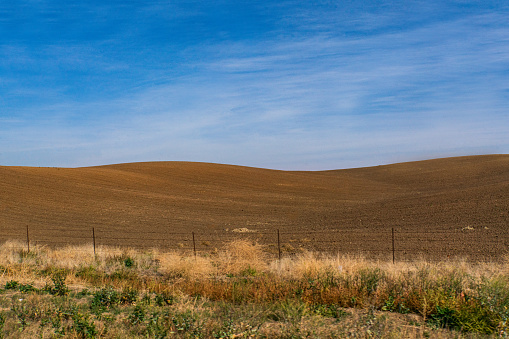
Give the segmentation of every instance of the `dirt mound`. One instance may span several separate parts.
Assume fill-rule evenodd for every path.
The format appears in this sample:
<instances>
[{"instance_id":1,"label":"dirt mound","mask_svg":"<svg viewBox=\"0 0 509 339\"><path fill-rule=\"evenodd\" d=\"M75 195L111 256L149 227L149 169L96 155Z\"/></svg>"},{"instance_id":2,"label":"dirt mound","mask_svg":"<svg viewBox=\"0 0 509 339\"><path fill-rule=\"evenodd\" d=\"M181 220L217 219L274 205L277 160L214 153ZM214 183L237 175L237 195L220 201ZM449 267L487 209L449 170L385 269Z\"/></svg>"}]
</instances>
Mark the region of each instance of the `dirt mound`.
<instances>
[{"instance_id":1,"label":"dirt mound","mask_svg":"<svg viewBox=\"0 0 509 339\"><path fill-rule=\"evenodd\" d=\"M360 235L387 234L393 228L406 238L413 232L429 233L473 231L474 238L482 236L474 232L497 232L498 244L494 251L506 251L509 217L509 155L491 155L441 159L356 169L312 172L282 171L203 163L169 162L135 163L73 169L61 168L0 167L0 240L15 237L23 239L27 226L42 243L78 242L88 238L93 226L102 237L102 244L150 245L163 237L169 242L180 243L172 234L196 232L212 247L219 241L234 229L248 229L265 241L264 234L272 240L276 228L281 231L290 247L298 248L351 250L377 247L372 244L346 242L326 244L335 233L349 230ZM464 252L471 255L471 247L466 245Z\"/></svg>"}]
</instances>

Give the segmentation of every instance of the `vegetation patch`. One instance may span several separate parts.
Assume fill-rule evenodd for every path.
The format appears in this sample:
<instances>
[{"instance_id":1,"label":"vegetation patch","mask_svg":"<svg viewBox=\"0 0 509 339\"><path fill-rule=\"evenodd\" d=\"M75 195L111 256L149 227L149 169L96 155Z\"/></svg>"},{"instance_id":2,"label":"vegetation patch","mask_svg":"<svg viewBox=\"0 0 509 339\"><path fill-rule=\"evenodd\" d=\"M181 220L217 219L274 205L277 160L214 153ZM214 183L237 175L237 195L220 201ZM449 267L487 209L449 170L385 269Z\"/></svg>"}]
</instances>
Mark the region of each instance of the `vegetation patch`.
<instances>
[{"instance_id":1,"label":"vegetation patch","mask_svg":"<svg viewBox=\"0 0 509 339\"><path fill-rule=\"evenodd\" d=\"M439 263L417 262L406 263L372 262L363 258L323 256L307 253L277 261L267 260L258 244L236 241L214 255L194 258L175 253L129 251L128 256L113 249L101 248L94 261L78 262L63 269L54 261L48 261L52 256L35 248L26 263L1 263L4 272L0 280L0 332L4 338L271 338L341 338L346 337L369 338L456 338L507 337L509 324L509 271L504 263L443 262ZM189 269L194 261L200 274Z\"/></svg>"}]
</instances>

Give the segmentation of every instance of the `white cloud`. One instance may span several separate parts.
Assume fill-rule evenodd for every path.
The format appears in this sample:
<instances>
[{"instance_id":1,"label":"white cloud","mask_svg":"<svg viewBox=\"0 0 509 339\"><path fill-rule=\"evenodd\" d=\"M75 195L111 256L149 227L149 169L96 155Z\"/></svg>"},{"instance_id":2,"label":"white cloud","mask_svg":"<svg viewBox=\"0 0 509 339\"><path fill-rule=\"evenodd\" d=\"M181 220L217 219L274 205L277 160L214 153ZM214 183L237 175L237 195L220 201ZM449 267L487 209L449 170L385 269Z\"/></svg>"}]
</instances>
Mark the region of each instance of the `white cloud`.
<instances>
[{"instance_id":1,"label":"white cloud","mask_svg":"<svg viewBox=\"0 0 509 339\"><path fill-rule=\"evenodd\" d=\"M482 15L445 22L437 22L401 31L389 31L363 36L343 37L321 32L289 39L210 44L182 52L190 57L185 74L169 75L168 70L150 66L144 80L106 97L95 97L89 102L69 99L64 86L47 89L52 101L33 106L27 105L22 112L0 118L0 162L7 164L77 166L136 161L163 160L184 160L218 162L284 169L327 169L369 165L443 155L459 155L482 152L509 152L506 136L509 132L507 106L507 72L509 60L509 29L499 14ZM16 55L25 55L22 62L71 68L90 67L103 72L120 67L142 74L144 65L117 64L106 58L93 56L98 45L86 47L55 49L56 60L52 64L48 53L43 60L31 61L31 56L22 51L7 51L12 60ZM364 20L369 29L377 28L373 20ZM35 90L18 87L10 92Z\"/></svg>"}]
</instances>

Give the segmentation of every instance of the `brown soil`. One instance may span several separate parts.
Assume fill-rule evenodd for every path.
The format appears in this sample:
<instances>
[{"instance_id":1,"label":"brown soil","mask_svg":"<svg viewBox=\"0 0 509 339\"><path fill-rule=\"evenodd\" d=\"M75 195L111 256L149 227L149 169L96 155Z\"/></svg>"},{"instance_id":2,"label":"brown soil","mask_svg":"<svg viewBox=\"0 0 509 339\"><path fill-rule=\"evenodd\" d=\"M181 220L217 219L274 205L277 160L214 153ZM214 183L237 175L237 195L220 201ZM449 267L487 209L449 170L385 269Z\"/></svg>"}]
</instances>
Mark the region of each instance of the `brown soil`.
<instances>
[{"instance_id":1,"label":"brown soil","mask_svg":"<svg viewBox=\"0 0 509 339\"><path fill-rule=\"evenodd\" d=\"M0 239L26 239L26 227L29 227L31 241L53 245L91 242L94 227L98 244L138 246L154 246L192 248L191 232L195 232L197 250L212 250L228 239L247 237L268 245L268 249L277 252L277 229L280 229L281 251L296 252L304 248L336 252L361 252L392 257L391 230L395 230L396 257L402 259L421 255L436 258L466 255L474 259L501 258L509 248L509 155L490 155L441 159L356 169L312 172L282 171L203 163L169 162L136 163L72 169L60 168L0 167Z\"/></svg>"}]
</instances>

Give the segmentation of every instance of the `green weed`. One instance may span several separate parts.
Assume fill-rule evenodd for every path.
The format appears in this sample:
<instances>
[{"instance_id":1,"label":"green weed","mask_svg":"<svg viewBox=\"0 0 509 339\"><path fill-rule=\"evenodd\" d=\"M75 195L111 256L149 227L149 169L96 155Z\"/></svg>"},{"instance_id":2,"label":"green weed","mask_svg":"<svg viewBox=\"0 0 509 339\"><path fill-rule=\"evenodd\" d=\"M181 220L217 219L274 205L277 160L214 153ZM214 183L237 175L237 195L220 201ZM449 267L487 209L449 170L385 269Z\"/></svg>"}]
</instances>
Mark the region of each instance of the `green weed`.
<instances>
[{"instance_id":1,"label":"green weed","mask_svg":"<svg viewBox=\"0 0 509 339\"><path fill-rule=\"evenodd\" d=\"M120 300L119 293L116 291L111 287L107 287L105 288L100 289L102 290L97 291L93 294L93 298L91 306L94 307L109 307L114 306L119 303Z\"/></svg>"},{"instance_id":2,"label":"green weed","mask_svg":"<svg viewBox=\"0 0 509 339\"><path fill-rule=\"evenodd\" d=\"M50 293L54 295L63 296L68 294L69 290L66 285L65 282L65 276L60 273L56 273L52 278L53 286L50 290Z\"/></svg>"},{"instance_id":3,"label":"green weed","mask_svg":"<svg viewBox=\"0 0 509 339\"><path fill-rule=\"evenodd\" d=\"M138 297L138 291L134 289L130 288L127 288L120 293L119 298L119 302L126 305L133 304L137 301Z\"/></svg>"},{"instance_id":4,"label":"green weed","mask_svg":"<svg viewBox=\"0 0 509 339\"><path fill-rule=\"evenodd\" d=\"M130 268L134 266L135 265L135 261L131 257L127 257L123 262L125 267Z\"/></svg>"},{"instance_id":5,"label":"green weed","mask_svg":"<svg viewBox=\"0 0 509 339\"><path fill-rule=\"evenodd\" d=\"M322 316L325 317L333 318L337 320L341 320L349 315L350 314L336 304L317 304L319 305L314 305L312 309L314 313Z\"/></svg>"},{"instance_id":6,"label":"green weed","mask_svg":"<svg viewBox=\"0 0 509 339\"><path fill-rule=\"evenodd\" d=\"M17 281L11 280L6 283L4 288L7 290L16 289L17 289L17 288L19 284Z\"/></svg>"},{"instance_id":7,"label":"green weed","mask_svg":"<svg viewBox=\"0 0 509 339\"><path fill-rule=\"evenodd\" d=\"M73 324L72 329L77 333L80 338L93 338L97 335L97 331L95 325L92 320L89 319L89 316L78 313L75 313L72 317Z\"/></svg>"},{"instance_id":8,"label":"green weed","mask_svg":"<svg viewBox=\"0 0 509 339\"><path fill-rule=\"evenodd\" d=\"M145 318L145 313L144 309L141 306L137 305L133 310L133 311L128 317L128 321L131 326L137 325L142 324Z\"/></svg>"}]
</instances>

